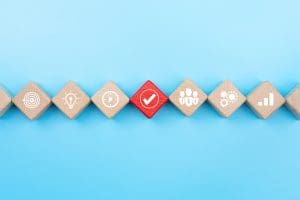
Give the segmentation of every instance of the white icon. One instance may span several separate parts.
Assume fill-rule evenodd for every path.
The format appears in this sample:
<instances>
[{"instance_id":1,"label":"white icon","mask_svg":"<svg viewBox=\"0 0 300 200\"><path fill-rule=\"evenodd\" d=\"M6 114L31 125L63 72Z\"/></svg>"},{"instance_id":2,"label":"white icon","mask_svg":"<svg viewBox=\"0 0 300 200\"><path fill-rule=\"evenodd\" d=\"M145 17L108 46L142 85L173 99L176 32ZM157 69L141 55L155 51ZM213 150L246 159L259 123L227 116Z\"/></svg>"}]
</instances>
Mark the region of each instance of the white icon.
<instances>
[{"instance_id":1,"label":"white icon","mask_svg":"<svg viewBox=\"0 0 300 200\"><path fill-rule=\"evenodd\" d=\"M199 102L198 92L196 91L191 90L193 89L187 88L186 87L185 91L180 91L179 95L180 95L179 99L179 103L182 105L186 105L184 106L190 107L194 105L197 105Z\"/></svg>"},{"instance_id":2,"label":"white icon","mask_svg":"<svg viewBox=\"0 0 300 200\"><path fill-rule=\"evenodd\" d=\"M79 99L76 93L74 93L71 91L67 92L69 93L65 93L65 95L63 99L64 100L64 104L67 105L67 106L71 111L75 106L77 103L78 105L78 101Z\"/></svg>"},{"instance_id":3,"label":"white icon","mask_svg":"<svg viewBox=\"0 0 300 200\"><path fill-rule=\"evenodd\" d=\"M151 109L156 107L159 103L160 100L159 97L158 93L155 90L151 89L147 89L143 91L140 95L140 102L143 107L147 109Z\"/></svg>"},{"instance_id":4,"label":"white icon","mask_svg":"<svg viewBox=\"0 0 300 200\"><path fill-rule=\"evenodd\" d=\"M110 91L107 91L102 95L102 99L101 99L104 106L108 108L112 108L116 107L119 103L119 95L114 91L108 90Z\"/></svg>"},{"instance_id":5,"label":"white icon","mask_svg":"<svg viewBox=\"0 0 300 200\"><path fill-rule=\"evenodd\" d=\"M40 104L40 99L39 95L35 92L28 92L24 95L23 102L26 108L30 109L34 109L38 107Z\"/></svg>"},{"instance_id":6,"label":"white icon","mask_svg":"<svg viewBox=\"0 0 300 200\"><path fill-rule=\"evenodd\" d=\"M238 98L238 96L237 92L230 90L232 91L221 91L220 94L220 106L224 108L225 107L229 106L229 105L234 103L237 102Z\"/></svg>"},{"instance_id":7,"label":"white icon","mask_svg":"<svg viewBox=\"0 0 300 200\"><path fill-rule=\"evenodd\" d=\"M156 96L156 94L152 94L148 99L144 98L143 101L147 106L153 101Z\"/></svg>"},{"instance_id":8,"label":"white icon","mask_svg":"<svg viewBox=\"0 0 300 200\"><path fill-rule=\"evenodd\" d=\"M263 106L266 107L270 107L268 106L273 107L274 105L274 93L269 93L269 96L264 98L263 97L263 101L260 101L256 104L261 107Z\"/></svg>"}]
</instances>

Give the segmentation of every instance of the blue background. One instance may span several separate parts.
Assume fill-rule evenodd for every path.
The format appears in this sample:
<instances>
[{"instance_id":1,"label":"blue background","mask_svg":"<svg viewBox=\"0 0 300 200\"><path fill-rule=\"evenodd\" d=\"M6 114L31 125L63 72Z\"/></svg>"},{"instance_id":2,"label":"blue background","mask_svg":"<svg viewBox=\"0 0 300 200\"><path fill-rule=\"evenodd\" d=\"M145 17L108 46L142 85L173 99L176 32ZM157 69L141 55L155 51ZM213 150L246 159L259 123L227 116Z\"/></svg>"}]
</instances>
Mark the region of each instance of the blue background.
<instances>
[{"instance_id":1,"label":"blue background","mask_svg":"<svg viewBox=\"0 0 300 200\"><path fill-rule=\"evenodd\" d=\"M186 78L192 79L208 94L224 79L232 79L243 93L247 94L262 81L270 80L284 96L299 82L300 62L300 3L296 0L277 1L271 0L255 0L249 1L227 0L199 1L195 0L111 1L63 1L57 0L41 1L1 0L0 8L0 81L15 95L32 79L53 97L67 81L74 80L91 96L106 82L112 78L130 97L147 78L152 80L168 95ZM300 131L300 124L286 108L282 108L266 121L258 119L248 107L244 106L228 119L221 118L210 105L205 104L190 118L185 117L172 105L166 104L151 121L147 119L130 104L112 120L106 119L92 104L74 121L68 120L54 105L37 121L30 122L16 108L12 108L0 121L0 199L50 199L158 199L226 199L231 200L252 199L293 200L300 199Z\"/></svg>"}]
</instances>

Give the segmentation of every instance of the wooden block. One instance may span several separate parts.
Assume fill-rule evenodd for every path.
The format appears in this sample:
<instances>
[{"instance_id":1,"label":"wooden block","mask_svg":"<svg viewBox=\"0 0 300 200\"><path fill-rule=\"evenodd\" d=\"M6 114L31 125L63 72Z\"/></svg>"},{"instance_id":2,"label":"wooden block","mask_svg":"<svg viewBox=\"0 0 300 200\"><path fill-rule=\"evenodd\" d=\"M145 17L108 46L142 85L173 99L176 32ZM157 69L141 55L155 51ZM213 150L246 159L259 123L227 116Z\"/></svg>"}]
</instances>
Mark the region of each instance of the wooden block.
<instances>
[{"instance_id":1,"label":"wooden block","mask_svg":"<svg viewBox=\"0 0 300 200\"><path fill-rule=\"evenodd\" d=\"M99 110L103 112L104 115L108 118L112 118L124 107L128 104L129 100L129 99L124 93L113 81L109 81L109 82L105 84L102 88L98 90L94 96L92 98L92 102L96 105Z\"/></svg>"},{"instance_id":2,"label":"wooden block","mask_svg":"<svg viewBox=\"0 0 300 200\"><path fill-rule=\"evenodd\" d=\"M286 100L286 104L288 108L292 111L297 118L298 119L300 119L300 85L299 85L296 87L287 95Z\"/></svg>"},{"instance_id":3,"label":"wooden block","mask_svg":"<svg viewBox=\"0 0 300 200\"><path fill-rule=\"evenodd\" d=\"M10 108L12 99L11 98L10 94L7 92L5 88L1 86L0 89L0 117L3 116L4 113Z\"/></svg>"},{"instance_id":4,"label":"wooden block","mask_svg":"<svg viewBox=\"0 0 300 200\"><path fill-rule=\"evenodd\" d=\"M52 100L52 101L68 118L73 119L77 117L88 105L90 103L90 99L83 90L76 85L72 80L71 82L67 83L61 90Z\"/></svg>"},{"instance_id":5,"label":"wooden block","mask_svg":"<svg viewBox=\"0 0 300 200\"><path fill-rule=\"evenodd\" d=\"M148 80L142 86L130 99L131 103L136 106L136 108L140 110L147 118L151 118L158 112L160 108L166 104L168 100L168 98L152 81Z\"/></svg>"},{"instance_id":6,"label":"wooden block","mask_svg":"<svg viewBox=\"0 0 300 200\"><path fill-rule=\"evenodd\" d=\"M284 98L270 82L266 81L265 81L253 91L252 92L247 98L247 102L251 109L260 117L264 119L266 119L274 112L278 109L285 103L285 99Z\"/></svg>"},{"instance_id":7,"label":"wooden block","mask_svg":"<svg viewBox=\"0 0 300 200\"><path fill-rule=\"evenodd\" d=\"M185 81L181 83L179 87L169 96L169 100L184 114L187 116L191 116L207 99L207 95L194 83L190 80L185 80Z\"/></svg>"},{"instance_id":8,"label":"wooden block","mask_svg":"<svg viewBox=\"0 0 300 200\"><path fill-rule=\"evenodd\" d=\"M209 95L208 100L213 107L224 117L228 117L232 115L246 100L245 96L240 92L237 88L230 80L226 80L221 84Z\"/></svg>"},{"instance_id":9,"label":"wooden block","mask_svg":"<svg viewBox=\"0 0 300 200\"><path fill-rule=\"evenodd\" d=\"M51 104L51 100L47 94L35 83L34 82L30 82L17 96L13 98L13 102L20 110L22 112L31 120L38 118Z\"/></svg>"}]
</instances>

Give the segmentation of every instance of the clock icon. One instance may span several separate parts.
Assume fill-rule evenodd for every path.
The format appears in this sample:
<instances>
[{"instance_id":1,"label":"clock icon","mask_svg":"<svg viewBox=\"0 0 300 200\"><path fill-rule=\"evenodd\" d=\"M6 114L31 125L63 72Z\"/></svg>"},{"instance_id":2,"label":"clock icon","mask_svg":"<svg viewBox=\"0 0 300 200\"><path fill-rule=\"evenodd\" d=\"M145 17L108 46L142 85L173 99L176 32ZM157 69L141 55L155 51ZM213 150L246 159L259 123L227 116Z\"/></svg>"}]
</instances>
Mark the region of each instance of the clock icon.
<instances>
[{"instance_id":1,"label":"clock icon","mask_svg":"<svg viewBox=\"0 0 300 200\"><path fill-rule=\"evenodd\" d=\"M119 102L119 95L114 91L108 90L110 91L106 91L102 96L102 101L103 105L107 108L113 108L117 106Z\"/></svg>"}]
</instances>

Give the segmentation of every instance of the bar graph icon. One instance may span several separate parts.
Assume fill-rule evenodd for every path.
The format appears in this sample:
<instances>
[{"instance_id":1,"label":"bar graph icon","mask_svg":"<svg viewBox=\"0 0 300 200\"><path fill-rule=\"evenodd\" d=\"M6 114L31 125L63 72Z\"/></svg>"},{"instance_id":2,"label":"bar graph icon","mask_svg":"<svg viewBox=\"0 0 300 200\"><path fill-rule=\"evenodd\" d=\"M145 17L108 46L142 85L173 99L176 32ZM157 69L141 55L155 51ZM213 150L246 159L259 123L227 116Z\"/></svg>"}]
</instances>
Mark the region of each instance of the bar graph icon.
<instances>
[{"instance_id":1,"label":"bar graph icon","mask_svg":"<svg viewBox=\"0 0 300 200\"><path fill-rule=\"evenodd\" d=\"M274 93L269 93L269 96L264 98L263 97L263 101L258 101L257 105L261 107L273 107L274 105Z\"/></svg>"}]
</instances>

